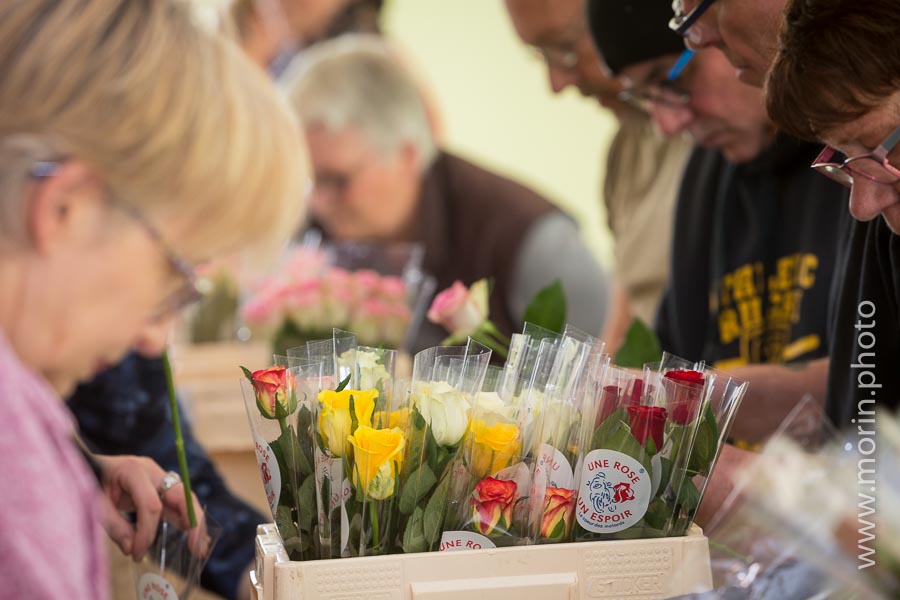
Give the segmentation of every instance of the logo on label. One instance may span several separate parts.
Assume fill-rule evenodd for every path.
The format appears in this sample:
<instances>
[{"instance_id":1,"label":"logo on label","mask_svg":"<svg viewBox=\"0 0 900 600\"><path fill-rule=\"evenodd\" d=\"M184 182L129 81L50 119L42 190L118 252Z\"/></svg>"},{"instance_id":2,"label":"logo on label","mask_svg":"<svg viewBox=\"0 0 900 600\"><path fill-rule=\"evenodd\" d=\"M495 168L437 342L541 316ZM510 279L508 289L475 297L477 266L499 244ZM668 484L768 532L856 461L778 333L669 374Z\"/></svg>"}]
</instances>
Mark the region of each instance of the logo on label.
<instances>
[{"instance_id":1,"label":"logo on label","mask_svg":"<svg viewBox=\"0 0 900 600\"><path fill-rule=\"evenodd\" d=\"M643 466L635 459L625 454L610 450L593 450L584 459L576 512L577 521L587 530L599 533L611 533L627 529L642 519L647 509L651 496L651 479Z\"/></svg>"},{"instance_id":2,"label":"logo on label","mask_svg":"<svg viewBox=\"0 0 900 600\"><path fill-rule=\"evenodd\" d=\"M178 600L177 595L171 585L166 579L155 573L146 573L138 580L138 596L140 600Z\"/></svg>"},{"instance_id":3,"label":"logo on label","mask_svg":"<svg viewBox=\"0 0 900 600\"><path fill-rule=\"evenodd\" d=\"M536 478L540 484L546 482L547 487L570 489L574 488L574 475L568 460L559 450L548 444L541 444L536 472Z\"/></svg>"},{"instance_id":4,"label":"logo on label","mask_svg":"<svg viewBox=\"0 0 900 600\"><path fill-rule=\"evenodd\" d=\"M269 444L259 437L254 436L254 446L266 497L273 515L275 515L280 495L281 487L281 475L279 467Z\"/></svg>"},{"instance_id":5,"label":"logo on label","mask_svg":"<svg viewBox=\"0 0 900 600\"><path fill-rule=\"evenodd\" d=\"M495 544L488 538L477 533L466 531L447 531L442 534L440 545L440 552L496 548Z\"/></svg>"}]
</instances>

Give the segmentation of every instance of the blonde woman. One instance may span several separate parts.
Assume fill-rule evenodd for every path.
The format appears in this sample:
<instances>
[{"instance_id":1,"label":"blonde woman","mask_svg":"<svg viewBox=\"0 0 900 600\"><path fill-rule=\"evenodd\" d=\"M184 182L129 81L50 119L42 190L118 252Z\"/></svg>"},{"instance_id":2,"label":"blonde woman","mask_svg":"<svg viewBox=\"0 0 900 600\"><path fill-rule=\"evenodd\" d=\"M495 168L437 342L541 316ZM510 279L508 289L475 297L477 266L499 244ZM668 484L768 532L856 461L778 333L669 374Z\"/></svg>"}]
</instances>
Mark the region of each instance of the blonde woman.
<instances>
[{"instance_id":1,"label":"blonde woman","mask_svg":"<svg viewBox=\"0 0 900 600\"><path fill-rule=\"evenodd\" d=\"M305 176L304 151L296 125L261 73L228 42L196 29L180 5L168 0L33 0L0 3L0 471L6 481L0 489L0 582L4 596L37 600L55 598L102 600L107 597L98 487L74 442L73 424L61 400L77 382L118 361L131 348L151 353L162 349L170 318L194 296L194 266L209 258L262 242L277 243L298 225ZM122 510L136 503L152 521L162 508L178 508L171 489L152 505L161 474L139 459L104 459L102 468L109 501ZM120 539L122 521L111 523L111 532L136 555L155 523Z\"/></svg>"}]
</instances>

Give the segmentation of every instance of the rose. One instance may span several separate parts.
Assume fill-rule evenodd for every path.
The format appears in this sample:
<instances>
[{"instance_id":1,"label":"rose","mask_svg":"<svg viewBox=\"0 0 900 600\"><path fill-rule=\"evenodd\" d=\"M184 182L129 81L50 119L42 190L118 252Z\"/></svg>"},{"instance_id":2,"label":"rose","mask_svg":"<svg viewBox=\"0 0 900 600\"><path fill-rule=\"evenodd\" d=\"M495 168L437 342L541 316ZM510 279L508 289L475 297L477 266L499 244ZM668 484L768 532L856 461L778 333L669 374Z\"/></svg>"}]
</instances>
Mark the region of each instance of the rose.
<instances>
[{"instance_id":1,"label":"rose","mask_svg":"<svg viewBox=\"0 0 900 600\"><path fill-rule=\"evenodd\" d=\"M691 370L674 370L665 373L663 384L668 392L671 420L679 425L685 425L693 421L698 416L703 397L703 393L706 380L702 372Z\"/></svg>"},{"instance_id":2,"label":"rose","mask_svg":"<svg viewBox=\"0 0 900 600\"><path fill-rule=\"evenodd\" d=\"M474 414L479 415L496 415L508 418L515 412L514 407L507 407L497 392L485 392L483 391L478 393L475 408Z\"/></svg>"},{"instance_id":3,"label":"rose","mask_svg":"<svg viewBox=\"0 0 900 600\"><path fill-rule=\"evenodd\" d=\"M595 422L595 428L600 426L615 410L619 404L619 388L615 385L609 385L602 388L599 405Z\"/></svg>"},{"instance_id":4,"label":"rose","mask_svg":"<svg viewBox=\"0 0 900 600\"><path fill-rule=\"evenodd\" d=\"M256 371L249 375L256 397L258 407L263 417L270 419L284 419L296 409L297 403L293 374L282 366L278 366Z\"/></svg>"},{"instance_id":5,"label":"rose","mask_svg":"<svg viewBox=\"0 0 900 600\"><path fill-rule=\"evenodd\" d=\"M371 425L375 404L375 399L378 395L377 390L344 390L340 392L326 390L319 393L320 410L318 420L318 429L323 442L334 457L342 457L349 454L350 448L348 437L353 433L352 428L353 418L350 413L350 399L353 398L354 410L358 425Z\"/></svg>"},{"instance_id":6,"label":"rose","mask_svg":"<svg viewBox=\"0 0 900 600\"><path fill-rule=\"evenodd\" d=\"M384 411L378 411L373 418L373 423L376 428L397 428L405 432L408 426L409 409L405 407L392 412Z\"/></svg>"},{"instance_id":7,"label":"rose","mask_svg":"<svg viewBox=\"0 0 900 600\"><path fill-rule=\"evenodd\" d=\"M640 405L643 396L652 394L653 386L645 386L645 382L641 379L636 378L631 381L631 386L626 385L625 393L629 405Z\"/></svg>"},{"instance_id":8,"label":"rose","mask_svg":"<svg viewBox=\"0 0 900 600\"><path fill-rule=\"evenodd\" d=\"M513 481L507 481L486 477L476 485L471 502L474 528L483 535L488 535L498 527L504 530L508 529L512 518L512 510L516 498L517 484Z\"/></svg>"},{"instance_id":9,"label":"rose","mask_svg":"<svg viewBox=\"0 0 900 600\"><path fill-rule=\"evenodd\" d=\"M571 525L575 502L575 490L561 488L549 487L545 489L545 498L540 533L543 538L556 539L563 537Z\"/></svg>"},{"instance_id":10,"label":"rose","mask_svg":"<svg viewBox=\"0 0 900 600\"><path fill-rule=\"evenodd\" d=\"M402 463L405 444L404 434L398 429L375 429L367 425L360 425L353 435L349 436L349 441L354 450L353 466L354 483L357 489L361 489L367 497L377 500L382 500L391 496L394 491L396 477Z\"/></svg>"},{"instance_id":11,"label":"rose","mask_svg":"<svg viewBox=\"0 0 900 600\"><path fill-rule=\"evenodd\" d=\"M557 448L563 448L567 443L570 430L578 418L574 407L567 403L556 399L545 399L545 403L541 409L542 419L543 442Z\"/></svg>"},{"instance_id":12,"label":"rose","mask_svg":"<svg viewBox=\"0 0 900 600\"><path fill-rule=\"evenodd\" d=\"M432 322L442 326L454 337L461 338L475 333L488 318L488 281L483 279L474 283L471 288L467 288L459 281L455 281L451 287L439 293L435 298L427 314L428 318Z\"/></svg>"},{"instance_id":13,"label":"rose","mask_svg":"<svg viewBox=\"0 0 900 600\"><path fill-rule=\"evenodd\" d=\"M417 390L413 398L414 405L430 428L433 436L438 445L445 447L454 446L460 441L468 429L470 407L464 395L446 382L442 381L417 386Z\"/></svg>"},{"instance_id":14,"label":"rose","mask_svg":"<svg viewBox=\"0 0 900 600\"><path fill-rule=\"evenodd\" d=\"M641 446L645 445L648 438L652 437L657 451L661 450L663 443L663 436L664 428L667 416L667 410L662 407L638 406L629 406L628 410L631 433Z\"/></svg>"},{"instance_id":15,"label":"rose","mask_svg":"<svg viewBox=\"0 0 900 600\"><path fill-rule=\"evenodd\" d=\"M486 422L480 419L473 419L471 428L472 444L471 469L475 477L480 478L487 476L507 467L520 452L521 444L518 427L516 425L499 422L489 426Z\"/></svg>"},{"instance_id":16,"label":"rose","mask_svg":"<svg viewBox=\"0 0 900 600\"><path fill-rule=\"evenodd\" d=\"M389 374L386 368L379 361L379 356L377 352L372 351L358 350L356 353L356 366L358 370L358 379L357 384L360 389L384 389L386 383L389 378Z\"/></svg>"},{"instance_id":17,"label":"rose","mask_svg":"<svg viewBox=\"0 0 900 600\"><path fill-rule=\"evenodd\" d=\"M390 303L406 303L406 284L402 278L394 276L386 276L381 278L379 286L379 295L386 301Z\"/></svg>"}]
</instances>

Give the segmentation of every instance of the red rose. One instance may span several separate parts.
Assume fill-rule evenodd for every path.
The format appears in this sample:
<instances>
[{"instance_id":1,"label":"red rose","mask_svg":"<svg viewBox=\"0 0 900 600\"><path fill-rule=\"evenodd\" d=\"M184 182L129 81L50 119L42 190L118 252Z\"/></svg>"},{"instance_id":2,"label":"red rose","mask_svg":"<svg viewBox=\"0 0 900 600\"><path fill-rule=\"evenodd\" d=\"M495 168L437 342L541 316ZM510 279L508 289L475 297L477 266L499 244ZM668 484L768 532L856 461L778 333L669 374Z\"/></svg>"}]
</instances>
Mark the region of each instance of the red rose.
<instances>
[{"instance_id":1,"label":"red rose","mask_svg":"<svg viewBox=\"0 0 900 600\"><path fill-rule=\"evenodd\" d=\"M685 425L693 421L698 416L703 397L703 393L706 380L704 374L698 371L690 370L674 370L667 372L664 376L664 383L667 393L668 403L671 408L671 420L677 424Z\"/></svg>"},{"instance_id":2,"label":"red rose","mask_svg":"<svg viewBox=\"0 0 900 600\"><path fill-rule=\"evenodd\" d=\"M644 383L642 379L636 379L632 381L632 386L628 398L628 404L635 406L641 404L641 400L643 393Z\"/></svg>"},{"instance_id":3,"label":"red rose","mask_svg":"<svg viewBox=\"0 0 900 600\"><path fill-rule=\"evenodd\" d=\"M633 436L642 447L646 444L648 437L652 437L656 447L657 451L661 449L664 441L664 428L667 416L667 410L662 407L636 406L629 406L628 409L631 432Z\"/></svg>"},{"instance_id":4,"label":"red rose","mask_svg":"<svg viewBox=\"0 0 900 600\"><path fill-rule=\"evenodd\" d=\"M595 422L595 428L600 426L611 414L619 406L619 388L614 385L603 386L600 397L599 406Z\"/></svg>"}]
</instances>

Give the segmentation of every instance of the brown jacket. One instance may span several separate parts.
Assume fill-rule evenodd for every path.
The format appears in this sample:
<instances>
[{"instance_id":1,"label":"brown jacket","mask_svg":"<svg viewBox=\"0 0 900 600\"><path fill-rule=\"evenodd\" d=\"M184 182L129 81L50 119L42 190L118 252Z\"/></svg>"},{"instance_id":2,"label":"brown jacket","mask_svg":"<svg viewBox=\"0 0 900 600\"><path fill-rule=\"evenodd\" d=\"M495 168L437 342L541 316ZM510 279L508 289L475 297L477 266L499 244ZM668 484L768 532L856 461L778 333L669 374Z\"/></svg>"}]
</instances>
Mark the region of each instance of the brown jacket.
<instances>
[{"instance_id":1,"label":"brown jacket","mask_svg":"<svg viewBox=\"0 0 900 600\"><path fill-rule=\"evenodd\" d=\"M457 280L469 285L482 278L492 278L494 283L490 301L490 317L504 334L508 335L521 329L522 325L510 314L508 292L521 243L530 227L543 216L558 209L534 191L446 152L440 152L425 176L420 194L416 231L425 246L424 269L437 278L437 290L443 290ZM443 329L425 322L416 350L438 343L446 334Z\"/></svg>"}]
</instances>

